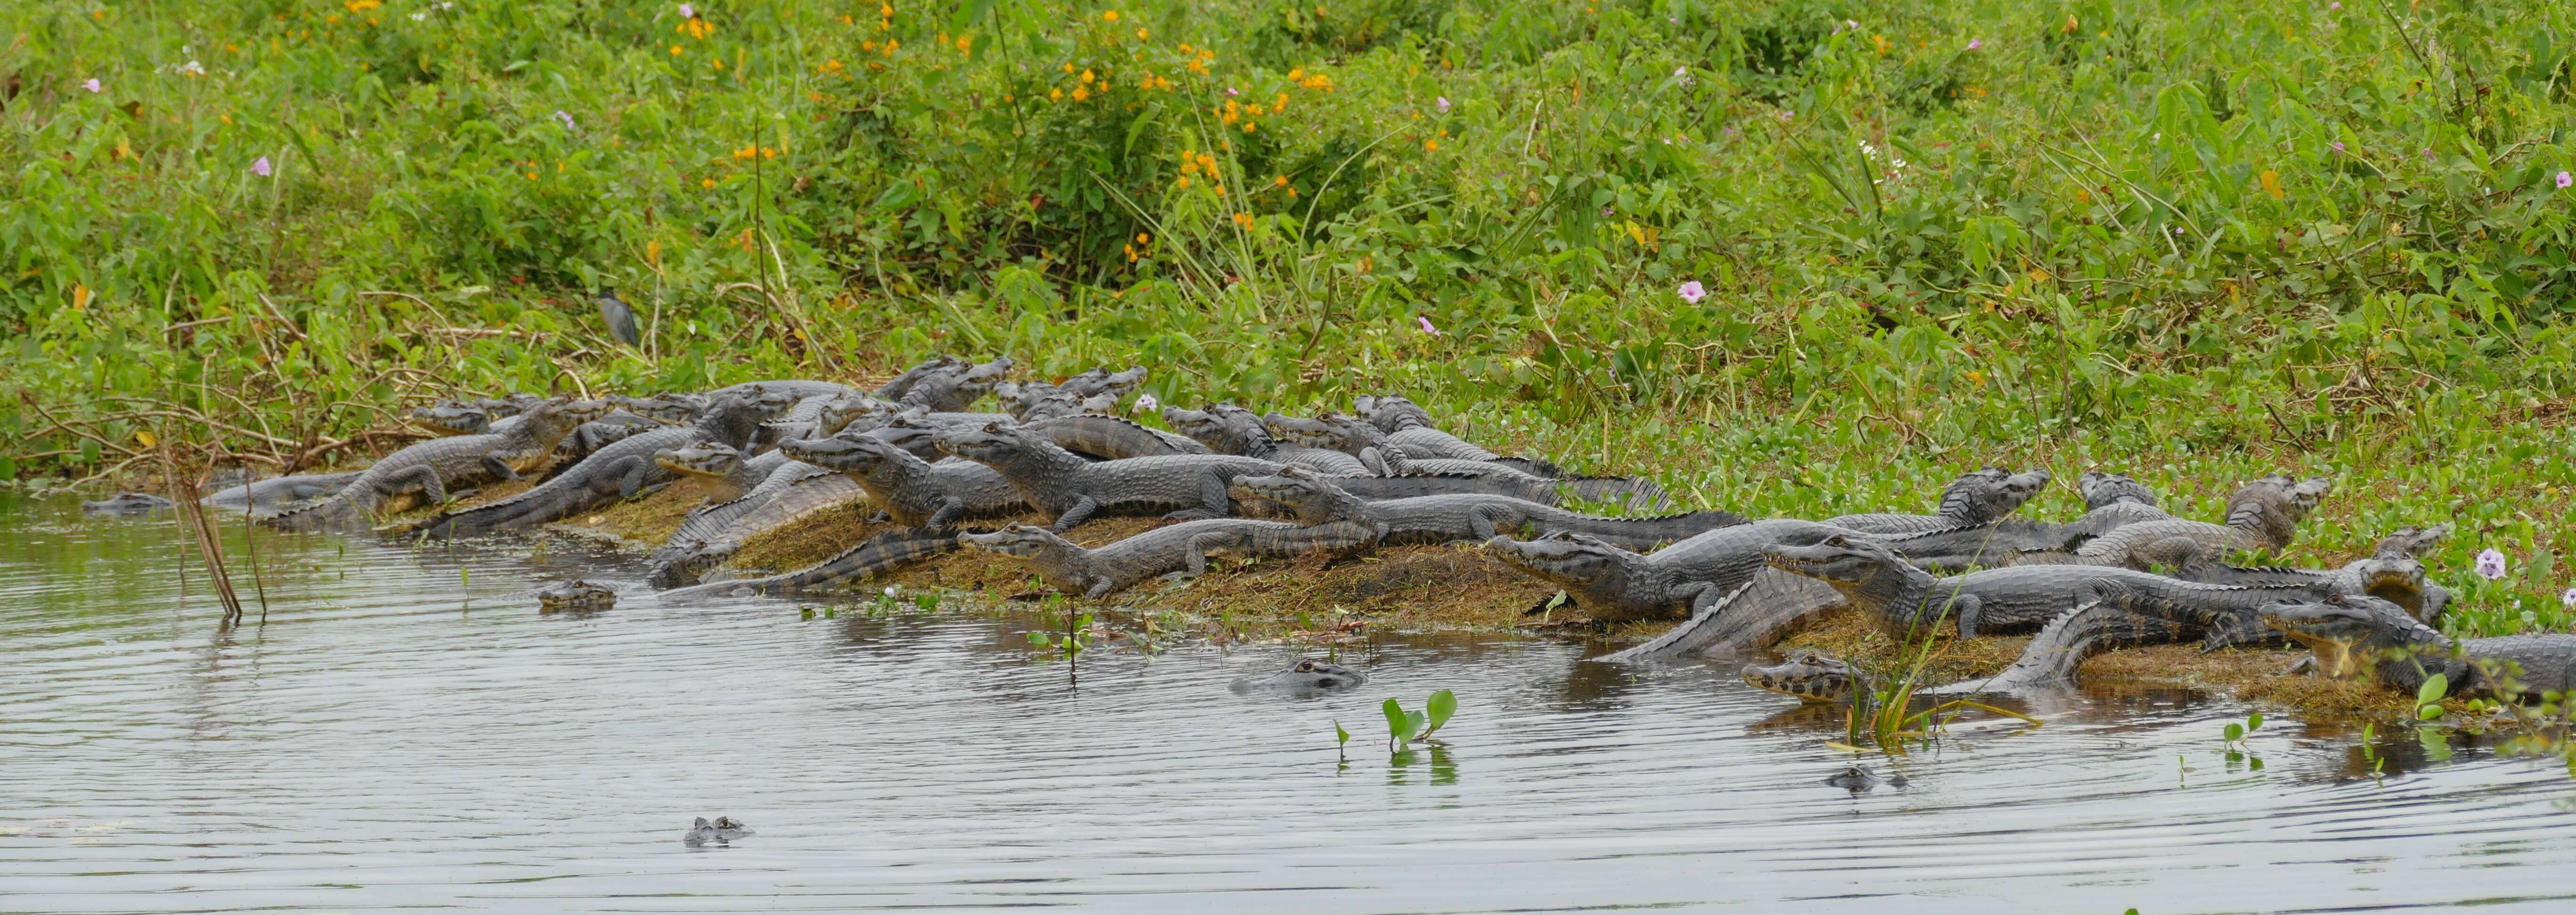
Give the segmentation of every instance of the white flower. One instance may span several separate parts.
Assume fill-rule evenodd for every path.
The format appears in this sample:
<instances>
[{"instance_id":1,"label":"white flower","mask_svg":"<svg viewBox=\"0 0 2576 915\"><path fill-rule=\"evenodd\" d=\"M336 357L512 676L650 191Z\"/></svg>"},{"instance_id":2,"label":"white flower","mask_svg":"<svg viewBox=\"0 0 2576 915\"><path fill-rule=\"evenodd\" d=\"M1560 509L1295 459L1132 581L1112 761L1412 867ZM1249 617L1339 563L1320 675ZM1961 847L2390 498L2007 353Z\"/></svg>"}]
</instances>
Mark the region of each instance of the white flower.
<instances>
[{"instance_id":1,"label":"white flower","mask_svg":"<svg viewBox=\"0 0 2576 915\"><path fill-rule=\"evenodd\" d=\"M2474 571L2481 577L2491 580L2500 580L2507 575L2507 562L2505 554L2491 548L2480 552L2475 559Z\"/></svg>"},{"instance_id":2,"label":"white flower","mask_svg":"<svg viewBox=\"0 0 2576 915\"><path fill-rule=\"evenodd\" d=\"M898 587L890 585L883 589L883 595L888 598L892 598L898 596Z\"/></svg>"},{"instance_id":3,"label":"white flower","mask_svg":"<svg viewBox=\"0 0 2576 915\"><path fill-rule=\"evenodd\" d=\"M2572 610L2576 610L2576 587L2571 587L2562 592L2561 598L2563 607Z\"/></svg>"},{"instance_id":4,"label":"white flower","mask_svg":"<svg viewBox=\"0 0 2576 915\"><path fill-rule=\"evenodd\" d=\"M1135 402L1135 408L1140 411L1154 411L1159 409L1159 401L1152 394L1148 393L1139 396ZM2571 593L2576 593L2576 589L2571 589Z\"/></svg>"}]
</instances>

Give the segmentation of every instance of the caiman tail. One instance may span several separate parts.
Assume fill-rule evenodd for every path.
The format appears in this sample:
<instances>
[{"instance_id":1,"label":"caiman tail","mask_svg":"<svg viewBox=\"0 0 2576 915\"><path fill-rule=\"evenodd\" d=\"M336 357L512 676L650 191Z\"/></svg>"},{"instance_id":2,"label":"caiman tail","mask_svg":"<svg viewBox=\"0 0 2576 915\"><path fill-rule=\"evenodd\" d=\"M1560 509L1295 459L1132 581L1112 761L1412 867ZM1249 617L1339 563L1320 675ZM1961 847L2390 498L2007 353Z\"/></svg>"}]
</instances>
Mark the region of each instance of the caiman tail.
<instances>
[{"instance_id":1,"label":"caiman tail","mask_svg":"<svg viewBox=\"0 0 2576 915\"><path fill-rule=\"evenodd\" d=\"M2105 599L2085 604L2055 618L2028 644L2019 658L2002 672L1988 679L1956 682L1924 691L1935 695L2000 694L2075 688L2082 663L2093 655L2124 646L2182 641L2188 627L2178 616L2145 614L2125 608L2118 599Z\"/></svg>"},{"instance_id":2,"label":"caiman tail","mask_svg":"<svg viewBox=\"0 0 2576 915\"><path fill-rule=\"evenodd\" d=\"M1767 567L1737 589L1695 613L1691 618L1650 642L1590 660L1619 663L1674 660L1697 655L1728 655L1767 647L1802 622L1824 611L1846 606L1849 602L1831 587L1817 580Z\"/></svg>"},{"instance_id":3,"label":"caiman tail","mask_svg":"<svg viewBox=\"0 0 2576 915\"><path fill-rule=\"evenodd\" d=\"M1665 490L1653 480L1643 478L1574 476L1555 479L1557 484L1586 501L1621 505L1631 512L1664 512L1671 510L1671 502Z\"/></svg>"},{"instance_id":4,"label":"caiman tail","mask_svg":"<svg viewBox=\"0 0 2576 915\"><path fill-rule=\"evenodd\" d=\"M957 549L959 545L954 533L940 533L927 528L910 528L883 533L811 567L768 577L711 583L662 593L661 599L666 603L711 597L755 595L785 597L836 590Z\"/></svg>"}]
</instances>

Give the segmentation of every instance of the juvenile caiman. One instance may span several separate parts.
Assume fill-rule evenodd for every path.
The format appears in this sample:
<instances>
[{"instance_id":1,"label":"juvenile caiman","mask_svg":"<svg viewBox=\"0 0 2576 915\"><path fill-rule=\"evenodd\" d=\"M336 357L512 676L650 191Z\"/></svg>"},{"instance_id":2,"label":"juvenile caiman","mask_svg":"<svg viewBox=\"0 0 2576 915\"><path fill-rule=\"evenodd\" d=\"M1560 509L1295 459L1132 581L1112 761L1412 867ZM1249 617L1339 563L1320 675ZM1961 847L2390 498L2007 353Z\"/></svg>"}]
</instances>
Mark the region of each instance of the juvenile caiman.
<instances>
[{"instance_id":1,"label":"juvenile caiman","mask_svg":"<svg viewBox=\"0 0 2576 915\"><path fill-rule=\"evenodd\" d=\"M1686 618L1690 620L1666 636L1601 660L1624 661L1669 657L1692 652L1720 652L1762 647L1769 640L1739 637L1732 621L1783 614L1792 620L1843 603L1833 590L1817 583L1764 567L1764 550L1781 543L1811 542L1851 532L1808 521L1771 519L1715 529L1644 556L1586 535L1561 533L1526 541L1499 537L1487 543L1487 550L1504 563L1563 588L1575 607L1597 621ZM1733 606L1733 613L1719 614L1722 605ZM1780 626L1764 625L1763 636Z\"/></svg>"},{"instance_id":2,"label":"juvenile caiman","mask_svg":"<svg viewBox=\"0 0 2576 915\"><path fill-rule=\"evenodd\" d=\"M2016 474L1999 468L1989 467L1960 476L1946 487L1942 494L1936 515L1878 513L1846 515L1827 519L1823 523L1865 533L1888 535L1915 534L1944 529L1987 524L2006 517L2045 488L2051 477L2047 471L2038 469Z\"/></svg>"},{"instance_id":3,"label":"juvenile caiman","mask_svg":"<svg viewBox=\"0 0 2576 915\"><path fill-rule=\"evenodd\" d=\"M1088 462L1033 431L996 423L977 428L946 428L936 431L935 442L943 452L993 467L1018 490L1027 504L1058 531L1070 531L1096 516L1160 515L1171 520L1206 519L1230 515L1232 506L1226 490L1237 477L1275 473L1283 464L1230 455L1190 455L1135 458L1100 462Z\"/></svg>"},{"instance_id":4,"label":"juvenile caiman","mask_svg":"<svg viewBox=\"0 0 2576 915\"><path fill-rule=\"evenodd\" d=\"M654 462L663 469L684 477L699 479L708 500L701 507L740 498L746 490L759 484L740 450L718 442L700 441L680 448L657 451L653 456Z\"/></svg>"},{"instance_id":5,"label":"juvenile caiman","mask_svg":"<svg viewBox=\"0 0 2576 915\"><path fill-rule=\"evenodd\" d=\"M438 515L413 529L437 537L474 536L535 526L578 514L672 481L673 473L653 463L654 453L706 440L740 448L764 421L782 413L795 403L789 394L755 385L722 396L694 425L662 428L637 434L602 449L556 477L512 498Z\"/></svg>"},{"instance_id":6,"label":"juvenile caiman","mask_svg":"<svg viewBox=\"0 0 2576 915\"><path fill-rule=\"evenodd\" d=\"M262 519L263 523L292 531L370 525L378 518L447 501L451 487L467 487L516 478L543 465L556 445L576 426L611 410L605 401L569 401L559 398L544 402L522 415L523 420L506 433L454 436L421 442L396 451L365 470L331 496L315 504Z\"/></svg>"},{"instance_id":7,"label":"juvenile caiman","mask_svg":"<svg viewBox=\"0 0 2576 915\"><path fill-rule=\"evenodd\" d=\"M1014 363L1007 357L999 357L991 362L925 373L894 401L898 406L923 408L934 412L961 411L991 391L1008 375Z\"/></svg>"},{"instance_id":8,"label":"juvenile caiman","mask_svg":"<svg viewBox=\"0 0 2576 915\"><path fill-rule=\"evenodd\" d=\"M1158 527L1092 550L1077 545L1046 528L1013 523L996 532L961 534L958 539L966 546L1029 560L1037 574L1052 587L1097 602L1144 581L1175 572L1203 575L1209 555L1290 557L1313 554L1348 556L1374 547L1374 530L1360 525L1339 522L1315 525L1241 518L1213 518Z\"/></svg>"},{"instance_id":9,"label":"juvenile caiman","mask_svg":"<svg viewBox=\"0 0 2576 915\"><path fill-rule=\"evenodd\" d=\"M871 435L784 442L780 448L797 461L842 473L864 490L870 502L897 524L937 531L952 531L965 520L1004 517L1026 510L1025 498L994 468L976 462L927 463L904 450Z\"/></svg>"},{"instance_id":10,"label":"juvenile caiman","mask_svg":"<svg viewBox=\"0 0 2576 915\"><path fill-rule=\"evenodd\" d=\"M953 356L941 354L915 364L876 389L875 397L891 403L901 400L917 384L924 378L932 375L964 370L969 364Z\"/></svg>"},{"instance_id":11,"label":"juvenile caiman","mask_svg":"<svg viewBox=\"0 0 2576 915\"><path fill-rule=\"evenodd\" d=\"M840 472L790 460L741 498L704 507L692 513L652 557L646 579L649 585L662 590L697 583L706 572L729 560L753 537L823 512L865 510L869 501L861 487Z\"/></svg>"},{"instance_id":12,"label":"juvenile caiman","mask_svg":"<svg viewBox=\"0 0 2576 915\"><path fill-rule=\"evenodd\" d=\"M170 510L176 507L174 502L165 497L143 492L120 492L108 499L82 502L81 508L84 513L125 515Z\"/></svg>"},{"instance_id":13,"label":"juvenile caiman","mask_svg":"<svg viewBox=\"0 0 2576 915\"><path fill-rule=\"evenodd\" d=\"M660 600L667 605L683 605L688 601L710 597L762 595L780 597L845 590L848 586L958 549L958 538L952 534L908 528L882 533L815 565L795 571L759 578L722 581L662 592Z\"/></svg>"},{"instance_id":14,"label":"juvenile caiman","mask_svg":"<svg viewBox=\"0 0 2576 915\"><path fill-rule=\"evenodd\" d=\"M484 407L455 400L442 400L433 404L414 408L408 414L414 424L439 436L486 434L494 420Z\"/></svg>"},{"instance_id":15,"label":"juvenile caiman","mask_svg":"<svg viewBox=\"0 0 2576 915\"><path fill-rule=\"evenodd\" d=\"M2245 586L2200 584L2120 567L2067 566L2010 566L1942 578L1913 567L1882 545L1857 536L1833 536L1808 545L1778 545L1767 549L1764 560L1774 567L1825 582L1892 633L1919 635L1944 618L1956 619L1961 637L2032 630L2079 606L2117 596L2129 607L2191 619L2201 632L2216 632L2252 618L2261 605L2288 597L2322 596L2324 589L2316 585Z\"/></svg>"},{"instance_id":16,"label":"juvenile caiman","mask_svg":"<svg viewBox=\"0 0 2576 915\"><path fill-rule=\"evenodd\" d=\"M1059 384L1001 382L993 390L1006 412L1023 423L1084 410L1105 411L1112 408L1147 378L1147 370L1140 366L1113 374L1102 368L1095 368L1069 378Z\"/></svg>"},{"instance_id":17,"label":"juvenile caiman","mask_svg":"<svg viewBox=\"0 0 2576 915\"><path fill-rule=\"evenodd\" d=\"M1855 694L1871 691L1868 679L1844 660L1813 650L1805 650L1775 665L1749 664L1741 669L1740 677L1748 685L1793 696L1812 703L1831 703L1849 701Z\"/></svg>"},{"instance_id":18,"label":"juvenile caiman","mask_svg":"<svg viewBox=\"0 0 2576 915\"><path fill-rule=\"evenodd\" d=\"M1241 678L1231 682L1228 687L1232 692L1241 693L1263 690L1297 693L1316 693L1359 686L1368 683L1367 675L1355 669L1327 661L1300 659L1285 670L1260 678Z\"/></svg>"},{"instance_id":19,"label":"juvenile caiman","mask_svg":"<svg viewBox=\"0 0 2576 915\"><path fill-rule=\"evenodd\" d=\"M1358 459L1371 474L1387 475L1406 471L1407 454L1391 443L1383 431L1358 417L1336 411L1326 411L1311 418L1287 416L1274 411L1261 416L1264 429L1272 440L1292 446L1337 451Z\"/></svg>"},{"instance_id":20,"label":"juvenile caiman","mask_svg":"<svg viewBox=\"0 0 2576 915\"><path fill-rule=\"evenodd\" d=\"M1392 395L1362 396L1355 399L1355 413L1385 433L1388 441L1404 451L1409 458L1443 458L1480 461L1503 464L1533 475L1548 478L1560 478L1567 475L1556 464L1540 459L1499 455L1438 428L1426 410L1404 397Z\"/></svg>"},{"instance_id":21,"label":"juvenile caiman","mask_svg":"<svg viewBox=\"0 0 2576 915\"><path fill-rule=\"evenodd\" d=\"M2369 680L2413 696L2433 673L2445 675L2448 696L2473 696L2527 702L2545 698L2540 694L2576 689L2576 633L2529 634L2453 641L2390 602L2363 595L2339 595L2317 600L2279 602L2260 609L2261 620L2312 652L2321 676Z\"/></svg>"},{"instance_id":22,"label":"juvenile caiman","mask_svg":"<svg viewBox=\"0 0 2576 915\"><path fill-rule=\"evenodd\" d=\"M1917 566L1935 572L1956 572L1979 566L2074 562L2073 551L2081 544L2105 532L2135 521L2167 519L2171 517L2156 507L2154 491L2125 476L2087 470L2078 480L2089 506L2087 514L2069 523L2053 523L2006 516L1980 524L1958 526L1901 535L1879 535L1877 539Z\"/></svg>"},{"instance_id":23,"label":"juvenile caiman","mask_svg":"<svg viewBox=\"0 0 2576 915\"><path fill-rule=\"evenodd\" d=\"M2373 555L2327 571L2276 567L2247 568L2215 564L2189 564L2175 571L2175 578L2221 584L2323 583L2335 594L2366 594L2393 602L2419 620L2437 625L2452 596L2446 588L2430 581L2420 556L2450 534L2454 526L2447 523L2428 528L2409 526L2392 533L2378 542Z\"/></svg>"},{"instance_id":24,"label":"juvenile caiman","mask_svg":"<svg viewBox=\"0 0 2576 915\"><path fill-rule=\"evenodd\" d=\"M1026 422L1024 427L1043 435L1060 446L1081 456L1101 460L1141 457L1212 453L1207 446L1182 436L1148 427L1119 417L1095 414L1081 414Z\"/></svg>"},{"instance_id":25,"label":"juvenile caiman","mask_svg":"<svg viewBox=\"0 0 2576 915\"><path fill-rule=\"evenodd\" d=\"M1586 515L1507 496L1467 494L1441 495L1379 501L1361 500L1302 467L1289 466L1274 475L1238 478L1232 493L1238 502L1256 498L1280 504L1307 524L1321 518L1359 521L1379 526L1384 545L1468 543L1479 544L1504 534L1571 532L1588 535L1626 549L1645 551L1722 527L1745 523L1746 519L1725 511L1702 511L1658 517L1606 517Z\"/></svg>"},{"instance_id":26,"label":"juvenile caiman","mask_svg":"<svg viewBox=\"0 0 2576 915\"><path fill-rule=\"evenodd\" d=\"M1163 421L1175 431L1199 443L1213 453L1238 455L1306 467L1323 473L1341 475L1360 475L1373 473L1360 459L1342 451L1283 444L1272 437L1260 415L1232 403L1213 403L1198 411L1173 406L1161 410Z\"/></svg>"},{"instance_id":27,"label":"juvenile caiman","mask_svg":"<svg viewBox=\"0 0 2576 915\"><path fill-rule=\"evenodd\" d=\"M2297 526L2331 488L2331 481L2321 478L2299 481L2277 474L2249 483L2230 497L2226 525L2171 518L2127 523L2084 542L2075 552L2074 561L2090 565L2123 566L2139 570L2159 565L2175 567L2201 562L2224 562L2232 552L2254 550L2278 552L2293 542Z\"/></svg>"}]
</instances>

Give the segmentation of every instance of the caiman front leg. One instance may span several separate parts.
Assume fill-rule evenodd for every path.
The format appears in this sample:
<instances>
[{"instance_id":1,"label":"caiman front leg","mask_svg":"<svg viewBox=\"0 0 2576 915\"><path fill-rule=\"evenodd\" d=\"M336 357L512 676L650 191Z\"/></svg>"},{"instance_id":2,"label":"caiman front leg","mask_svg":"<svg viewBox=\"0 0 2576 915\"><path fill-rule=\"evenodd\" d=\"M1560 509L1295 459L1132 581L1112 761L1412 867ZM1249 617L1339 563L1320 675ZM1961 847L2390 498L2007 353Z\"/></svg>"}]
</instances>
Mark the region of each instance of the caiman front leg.
<instances>
[{"instance_id":1,"label":"caiman front leg","mask_svg":"<svg viewBox=\"0 0 2576 915\"><path fill-rule=\"evenodd\" d=\"M1099 503L1095 498L1089 495L1083 495L1061 513L1050 527L1053 531L1060 534L1067 532L1087 522L1098 511Z\"/></svg>"},{"instance_id":2,"label":"caiman front leg","mask_svg":"<svg viewBox=\"0 0 2576 915\"><path fill-rule=\"evenodd\" d=\"M933 532L941 532L950 530L962 520L966 513L966 503L961 497L949 496L942 500L941 504L925 521L922 527Z\"/></svg>"},{"instance_id":3,"label":"caiman front leg","mask_svg":"<svg viewBox=\"0 0 2576 915\"><path fill-rule=\"evenodd\" d=\"M1233 504L1226 492L1232 482L1232 477L1220 471L1212 470L1203 475L1199 483L1199 506L1166 514L1163 520L1172 521L1202 520L1229 516Z\"/></svg>"},{"instance_id":4,"label":"caiman front leg","mask_svg":"<svg viewBox=\"0 0 2576 915\"><path fill-rule=\"evenodd\" d=\"M498 453L487 453L481 459L483 469L492 476L502 481L515 481L520 479L520 474L511 464Z\"/></svg>"},{"instance_id":5,"label":"caiman front leg","mask_svg":"<svg viewBox=\"0 0 2576 915\"><path fill-rule=\"evenodd\" d=\"M395 471L384 478L377 494L380 501L404 492L418 491L427 504L442 505L446 503L448 494L443 482L433 467L426 465L417 465Z\"/></svg>"}]
</instances>

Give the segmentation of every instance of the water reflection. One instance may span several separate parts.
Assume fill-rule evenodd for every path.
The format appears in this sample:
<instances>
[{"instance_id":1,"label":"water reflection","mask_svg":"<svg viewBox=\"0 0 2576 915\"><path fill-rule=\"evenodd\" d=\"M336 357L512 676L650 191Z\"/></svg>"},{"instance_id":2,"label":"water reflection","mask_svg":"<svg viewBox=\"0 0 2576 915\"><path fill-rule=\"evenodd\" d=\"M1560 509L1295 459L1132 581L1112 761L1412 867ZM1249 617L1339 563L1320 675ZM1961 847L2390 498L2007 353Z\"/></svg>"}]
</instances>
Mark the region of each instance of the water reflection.
<instances>
[{"instance_id":1,"label":"water reflection","mask_svg":"<svg viewBox=\"0 0 2576 915\"><path fill-rule=\"evenodd\" d=\"M2026 704L2046 727L1973 714L1932 751L1864 764L1909 784L1857 794L1823 783L1852 759L1829 748L1843 713L1742 686L1730 664L1629 669L1579 662L1592 648L1569 641L1478 635L1376 635L1337 654L1372 677L1362 689L1312 696L1229 692L1231 680L1275 672L1317 646L1184 644L1156 655L1109 642L1084 657L1079 687L1026 642L1041 621L1027 605L804 616L792 605L750 599L665 607L635 584L636 558L573 539L443 546L281 535L260 540L270 620L221 634L201 575L181 594L182 543L168 518L81 519L68 503L0 503L0 697L0 910L163 911L262 907L323 912L427 905L579 910L846 909L1080 904L1125 910L1442 910L1649 906L2158 911L2440 906L2487 900L2561 907L2576 837L2564 767L2496 757L2480 739L2454 735L2438 748L2399 726L2364 742L2342 725L2276 721L2231 762L2217 732L2247 710L2178 691L2057 695ZM1462 706L1435 741L1390 754L1378 704L1390 696L1413 708L1446 687ZM598 614L537 614L527 588L573 575L620 585L620 605ZM757 825L756 834L692 850L673 840L696 818L719 811Z\"/></svg>"}]
</instances>

